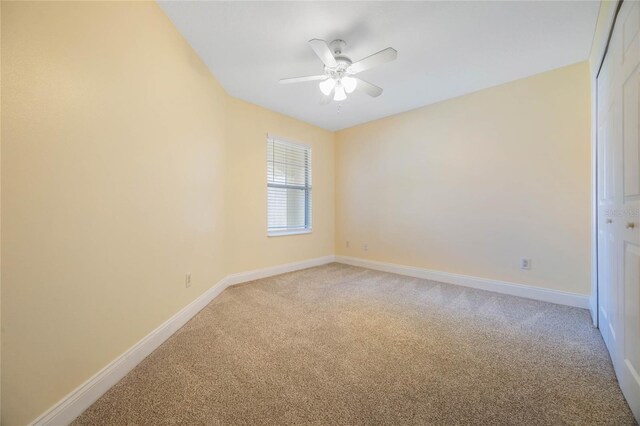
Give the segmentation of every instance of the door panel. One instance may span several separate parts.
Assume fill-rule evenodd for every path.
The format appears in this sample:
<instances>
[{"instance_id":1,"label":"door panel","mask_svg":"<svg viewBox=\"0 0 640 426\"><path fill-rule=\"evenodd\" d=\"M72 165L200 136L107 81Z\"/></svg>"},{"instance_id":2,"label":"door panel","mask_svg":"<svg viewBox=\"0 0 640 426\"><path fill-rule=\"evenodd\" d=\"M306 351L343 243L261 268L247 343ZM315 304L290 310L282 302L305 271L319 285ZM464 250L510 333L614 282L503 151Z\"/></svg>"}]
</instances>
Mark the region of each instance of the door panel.
<instances>
[{"instance_id":1,"label":"door panel","mask_svg":"<svg viewBox=\"0 0 640 426\"><path fill-rule=\"evenodd\" d=\"M640 75L638 72L639 68L636 67L626 81L623 88L624 110L624 143L623 148L624 192L625 200L640 195L640 178L638 164L640 162L638 140L638 104L640 100L639 93L639 83Z\"/></svg>"},{"instance_id":2,"label":"door panel","mask_svg":"<svg viewBox=\"0 0 640 426\"><path fill-rule=\"evenodd\" d=\"M616 68L611 63L605 63L603 78L598 80L598 87L602 92L598 92L598 101L604 104L598 117L598 126L599 132L597 165L598 173L598 279L603 285L598 285L598 323L606 345L613 359L617 350L617 326L619 310L617 305L618 277L618 247L617 230L621 219L617 216L616 206L621 199L621 176L619 176L619 161L621 149L621 133L620 100L621 87L617 87L611 82L617 74ZM614 39L610 48L611 58L617 57Z\"/></svg>"},{"instance_id":3,"label":"door panel","mask_svg":"<svg viewBox=\"0 0 640 426\"><path fill-rule=\"evenodd\" d=\"M617 243L614 230L615 224L608 223L610 226L604 234L605 238L606 254L604 267L606 275L606 280L609 285L605 288L602 313L606 314L603 317L606 329L605 331L606 335L605 342L613 356L617 349L616 340L616 329L617 321L616 314L617 308L616 303L618 298L614 296L617 292Z\"/></svg>"},{"instance_id":4,"label":"door panel","mask_svg":"<svg viewBox=\"0 0 640 426\"><path fill-rule=\"evenodd\" d=\"M625 274L624 297L624 317L625 329L623 358L625 363L625 368L629 369L630 375L636 378L640 377L640 288L637 284L640 280L640 246L633 244L625 244Z\"/></svg>"},{"instance_id":5,"label":"door panel","mask_svg":"<svg viewBox=\"0 0 640 426\"><path fill-rule=\"evenodd\" d=\"M624 394L636 418L640 418L640 245L625 242L624 247L625 252L623 265L624 273L622 291L622 312L623 336L621 340L622 346L619 356L619 366L616 370Z\"/></svg>"},{"instance_id":6,"label":"door panel","mask_svg":"<svg viewBox=\"0 0 640 426\"><path fill-rule=\"evenodd\" d=\"M636 418L640 420L640 148L640 2L625 1L621 7L597 84L598 96L597 117L597 166L598 246L598 324L610 354L622 390Z\"/></svg>"}]
</instances>

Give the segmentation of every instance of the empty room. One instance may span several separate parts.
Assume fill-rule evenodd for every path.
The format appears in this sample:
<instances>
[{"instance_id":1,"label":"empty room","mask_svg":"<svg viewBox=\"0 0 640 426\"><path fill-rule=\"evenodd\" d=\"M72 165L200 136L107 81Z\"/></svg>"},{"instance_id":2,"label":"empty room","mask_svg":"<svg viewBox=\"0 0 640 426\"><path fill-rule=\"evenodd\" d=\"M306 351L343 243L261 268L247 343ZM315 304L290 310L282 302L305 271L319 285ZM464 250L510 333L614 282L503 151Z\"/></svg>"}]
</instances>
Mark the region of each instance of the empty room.
<instances>
[{"instance_id":1,"label":"empty room","mask_svg":"<svg viewBox=\"0 0 640 426\"><path fill-rule=\"evenodd\" d=\"M637 425L640 420L640 1L617 1L4 1L0 1L0 330L0 424L8 426L165 425Z\"/></svg>"}]
</instances>

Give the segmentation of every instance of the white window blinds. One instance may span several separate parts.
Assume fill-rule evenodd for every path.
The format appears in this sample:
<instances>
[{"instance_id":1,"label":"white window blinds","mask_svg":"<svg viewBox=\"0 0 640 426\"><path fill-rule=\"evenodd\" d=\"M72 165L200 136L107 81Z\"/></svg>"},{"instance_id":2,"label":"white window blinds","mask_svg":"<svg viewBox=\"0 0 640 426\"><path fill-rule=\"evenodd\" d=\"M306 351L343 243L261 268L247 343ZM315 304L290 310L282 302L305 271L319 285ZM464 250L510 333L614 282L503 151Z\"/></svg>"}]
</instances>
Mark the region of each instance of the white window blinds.
<instances>
[{"instance_id":1,"label":"white window blinds","mask_svg":"<svg viewBox=\"0 0 640 426\"><path fill-rule=\"evenodd\" d=\"M311 179L311 147L292 143L268 137L267 142L267 176L268 198L268 234L273 235L306 232L310 231L312 222L311 213L311 192L312 188Z\"/></svg>"}]
</instances>

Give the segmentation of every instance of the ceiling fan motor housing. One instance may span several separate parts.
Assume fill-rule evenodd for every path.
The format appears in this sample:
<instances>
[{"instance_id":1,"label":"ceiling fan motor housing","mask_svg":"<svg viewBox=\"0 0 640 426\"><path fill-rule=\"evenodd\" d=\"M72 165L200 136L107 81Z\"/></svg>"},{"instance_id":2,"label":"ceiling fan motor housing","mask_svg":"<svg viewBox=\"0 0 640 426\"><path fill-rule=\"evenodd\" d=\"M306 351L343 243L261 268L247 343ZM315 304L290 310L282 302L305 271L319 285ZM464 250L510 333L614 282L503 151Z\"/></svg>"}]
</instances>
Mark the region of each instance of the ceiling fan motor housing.
<instances>
[{"instance_id":1,"label":"ceiling fan motor housing","mask_svg":"<svg viewBox=\"0 0 640 426\"><path fill-rule=\"evenodd\" d=\"M340 39L336 39L329 44L330 48L337 63L337 67L330 68L325 66L325 74L329 77L338 80L347 74L347 69L352 63L349 57L342 55L343 51L346 46L346 42Z\"/></svg>"},{"instance_id":2,"label":"ceiling fan motor housing","mask_svg":"<svg viewBox=\"0 0 640 426\"><path fill-rule=\"evenodd\" d=\"M345 57L336 57L337 66L334 68L329 68L325 66L325 74L330 77L338 79L348 74L347 71L348 67L350 66L352 62L349 58Z\"/></svg>"}]
</instances>

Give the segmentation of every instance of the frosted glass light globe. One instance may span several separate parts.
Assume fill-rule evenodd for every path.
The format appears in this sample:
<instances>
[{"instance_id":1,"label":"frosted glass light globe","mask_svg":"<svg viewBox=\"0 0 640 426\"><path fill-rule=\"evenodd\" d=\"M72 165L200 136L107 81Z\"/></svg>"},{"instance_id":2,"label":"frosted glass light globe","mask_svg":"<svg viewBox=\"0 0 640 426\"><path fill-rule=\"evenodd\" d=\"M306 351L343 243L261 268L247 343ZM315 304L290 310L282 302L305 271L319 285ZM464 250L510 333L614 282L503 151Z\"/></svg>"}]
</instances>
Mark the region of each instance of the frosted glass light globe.
<instances>
[{"instance_id":1,"label":"frosted glass light globe","mask_svg":"<svg viewBox=\"0 0 640 426\"><path fill-rule=\"evenodd\" d=\"M357 80L355 78L348 76L344 76L341 80L342 85L347 93L349 94L353 92L356 88L357 84Z\"/></svg>"},{"instance_id":2,"label":"frosted glass light globe","mask_svg":"<svg viewBox=\"0 0 640 426\"><path fill-rule=\"evenodd\" d=\"M324 80L319 83L319 87L322 92L325 96L329 96L336 85L336 81L332 78L327 78L329 79Z\"/></svg>"},{"instance_id":3,"label":"frosted glass light globe","mask_svg":"<svg viewBox=\"0 0 640 426\"><path fill-rule=\"evenodd\" d=\"M346 95L344 87L340 84L338 84L337 86L336 84L335 91L334 100L337 101L341 101L346 99Z\"/></svg>"}]
</instances>

